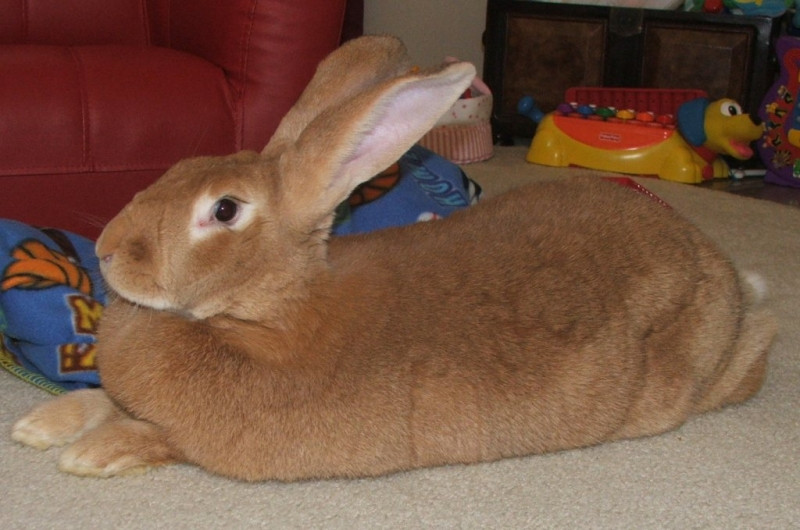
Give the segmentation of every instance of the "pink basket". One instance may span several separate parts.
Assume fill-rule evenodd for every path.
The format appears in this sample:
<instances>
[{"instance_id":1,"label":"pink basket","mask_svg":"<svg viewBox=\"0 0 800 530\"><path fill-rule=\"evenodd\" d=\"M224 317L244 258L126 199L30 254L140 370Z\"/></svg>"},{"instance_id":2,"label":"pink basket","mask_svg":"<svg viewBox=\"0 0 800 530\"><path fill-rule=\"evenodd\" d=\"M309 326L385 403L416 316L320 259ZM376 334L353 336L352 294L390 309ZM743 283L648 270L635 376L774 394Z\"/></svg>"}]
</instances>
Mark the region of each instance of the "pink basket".
<instances>
[{"instance_id":1,"label":"pink basket","mask_svg":"<svg viewBox=\"0 0 800 530\"><path fill-rule=\"evenodd\" d=\"M482 121L463 124L453 124L437 126L427 133L419 142L422 146L457 164L473 163L485 160L491 157L493 153L491 125L488 121Z\"/></svg>"}]
</instances>

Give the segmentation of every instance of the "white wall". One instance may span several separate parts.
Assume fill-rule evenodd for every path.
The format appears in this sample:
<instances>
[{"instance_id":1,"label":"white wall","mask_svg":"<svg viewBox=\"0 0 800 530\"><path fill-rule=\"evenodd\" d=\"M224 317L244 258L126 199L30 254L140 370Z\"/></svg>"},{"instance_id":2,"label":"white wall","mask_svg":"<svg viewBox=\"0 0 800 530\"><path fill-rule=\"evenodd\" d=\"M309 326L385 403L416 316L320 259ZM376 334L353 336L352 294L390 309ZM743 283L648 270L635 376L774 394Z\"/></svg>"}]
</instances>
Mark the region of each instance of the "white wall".
<instances>
[{"instance_id":1,"label":"white wall","mask_svg":"<svg viewBox=\"0 0 800 530\"><path fill-rule=\"evenodd\" d=\"M481 39L485 26L486 0L365 0L364 29L366 34L387 33L400 37L405 43L412 59L421 66L436 64L448 55L474 63L480 74L483 63L483 50Z\"/></svg>"}]
</instances>

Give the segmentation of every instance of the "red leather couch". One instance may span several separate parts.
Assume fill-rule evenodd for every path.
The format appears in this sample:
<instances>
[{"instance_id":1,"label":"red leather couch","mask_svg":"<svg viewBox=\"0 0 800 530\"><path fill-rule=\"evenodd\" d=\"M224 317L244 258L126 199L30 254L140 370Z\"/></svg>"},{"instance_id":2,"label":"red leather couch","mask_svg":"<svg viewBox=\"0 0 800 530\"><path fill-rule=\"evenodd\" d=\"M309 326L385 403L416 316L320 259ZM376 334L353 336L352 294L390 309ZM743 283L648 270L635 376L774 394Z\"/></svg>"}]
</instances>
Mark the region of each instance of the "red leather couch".
<instances>
[{"instance_id":1,"label":"red leather couch","mask_svg":"<svg viewBox=\"0 0 800 530\"><path fill-rule=\"evenodd\" d=\"M346 0L0 0L0 216L38 225L62 228L96 238L103 226L134 195L181 158L262 148L311 76L317 63L341 42Z\"/></svg>"}]
</instances>

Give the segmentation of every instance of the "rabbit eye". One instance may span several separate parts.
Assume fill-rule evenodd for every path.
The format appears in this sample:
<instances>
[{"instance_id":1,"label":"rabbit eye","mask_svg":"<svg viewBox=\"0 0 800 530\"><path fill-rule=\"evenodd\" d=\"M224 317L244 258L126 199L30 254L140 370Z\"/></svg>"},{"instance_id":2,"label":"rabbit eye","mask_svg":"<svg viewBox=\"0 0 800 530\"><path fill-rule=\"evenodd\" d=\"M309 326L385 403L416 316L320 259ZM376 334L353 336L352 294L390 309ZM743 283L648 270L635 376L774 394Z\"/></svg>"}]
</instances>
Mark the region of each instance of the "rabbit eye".
<instances>
[{"instance_id":1,"label":"rabbit eye","mask_svg":"<svg viewBox=\"0 0 800 530\"><path fill-rule=\"evenodd\" d=\"M206 194L198 198L193 205L191 216L192 221L189 227L189 236L192 241L199 241L213 234L228 231L241 231L251 225L256 216L255 206L247 200L235 196L227 195L221 196L215 193L214 195Z\"/></svg>"},{"instance_id":2,"label":"rabbit eye","mask_svg":"<svg viewBox=\"0 0 800 530\"><path fill-rule=\"evenodd\" d=\"M238 211L238 206L236 202L228 198L223 198L216 202L214 209L214 218L218 221L224 223L228 223L236 218Z\"/></svg>"}]
</instances>

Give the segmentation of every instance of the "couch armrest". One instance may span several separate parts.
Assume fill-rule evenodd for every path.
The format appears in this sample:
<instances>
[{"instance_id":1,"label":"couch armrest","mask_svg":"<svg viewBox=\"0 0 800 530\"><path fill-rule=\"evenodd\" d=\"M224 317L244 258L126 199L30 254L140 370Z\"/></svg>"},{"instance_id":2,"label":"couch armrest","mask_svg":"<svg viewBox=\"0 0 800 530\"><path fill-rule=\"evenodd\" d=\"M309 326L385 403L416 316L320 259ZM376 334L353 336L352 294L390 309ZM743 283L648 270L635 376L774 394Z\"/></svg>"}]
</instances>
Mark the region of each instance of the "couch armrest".
<instances>
[{"instance_id":1,"label":"couch armrest","mask_svg":"<svg viewBox=\"0 0 800 530\"><path fill-rule=\"evenodd\" d=\"M237 144L246 149L261 149L312 75L318 62L340 43L346 0L235 0L148 0L150 13L153 42L202 57L224 70L239 108Z\"/></svg>"}]
</instances>

